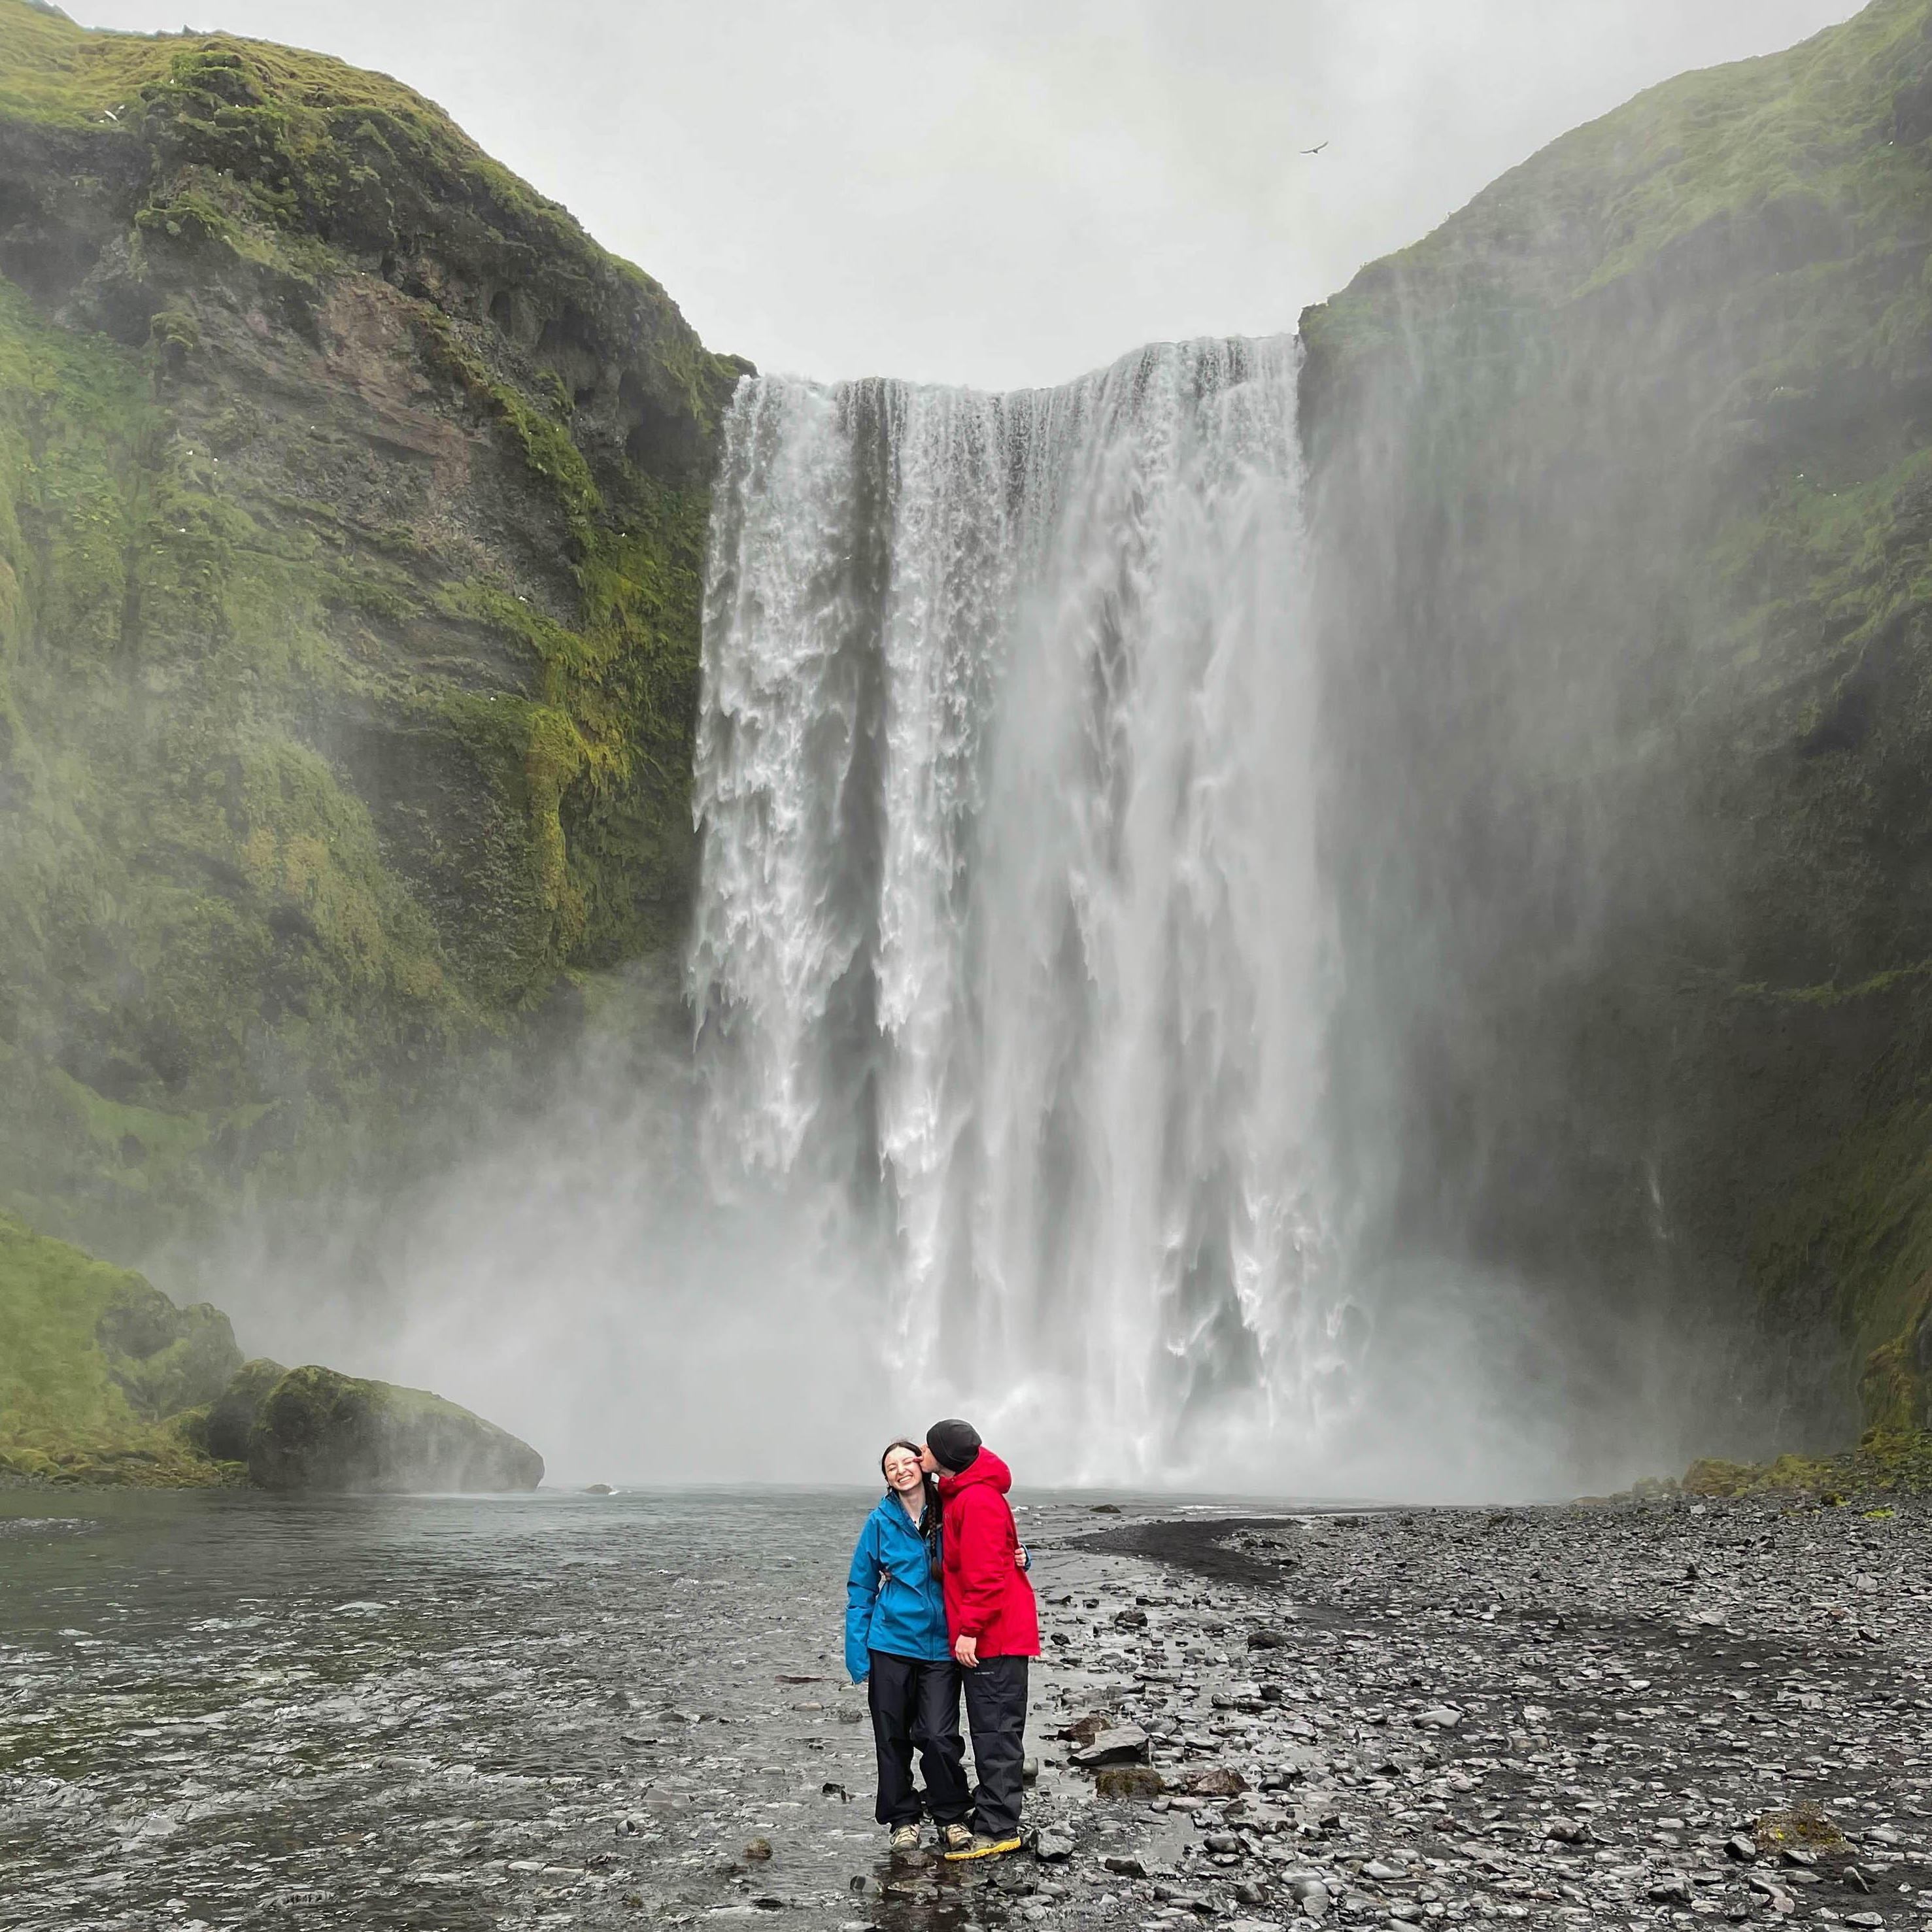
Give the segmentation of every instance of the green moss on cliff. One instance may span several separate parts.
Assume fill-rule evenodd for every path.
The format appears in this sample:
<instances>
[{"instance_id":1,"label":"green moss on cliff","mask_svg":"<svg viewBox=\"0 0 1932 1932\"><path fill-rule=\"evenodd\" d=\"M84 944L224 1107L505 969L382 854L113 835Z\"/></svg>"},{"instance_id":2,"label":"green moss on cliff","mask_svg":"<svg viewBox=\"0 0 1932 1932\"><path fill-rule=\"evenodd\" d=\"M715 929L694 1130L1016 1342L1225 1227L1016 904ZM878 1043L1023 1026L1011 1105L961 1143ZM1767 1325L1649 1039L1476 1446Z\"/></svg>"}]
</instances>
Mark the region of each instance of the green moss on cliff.
<instances>
[{"instance_id":1,"label":"green moss on cliff","mask_svg":"<svg viewBox=\"0 0 1932 1932\"><path fill-rule=\"evenodd\" d=\"M206 488L197 451L153 398L148 373L134 352L43 323L18 292L0 289L0 566L18 612L0 668L8 729L0 760L0 1055L8 1065L0 1120L14 1198L128 1236L127 1204L160 1209L200 1198L290 1093L285 1084L236 1077L266 1049L337 1083L380 1082L382 1057L452 1037L477 1010L447 974L434 928L387 863L369 810L331 761L304 741L302 705L342 682L322 614L333 576L326 559Z\"/></svg>"},{"instance_id":2,"label":"green moss on cliff","mask_svg":"<svg viewBox=\"0 0 1932 1932\"><path fill-rule=\"evenodd\" d=\"M1867 1431L1854 1449L1838 1455L1812 1458L1786 1454L1762 1465L1708 1459L1691 1465L1681 1485L1686 1493L1716 1497L1768 1495L1814 1496L1832 1504L1875 1493L1932 1494L1932 1432L1882 1427Z\"/></svg>"},{"instance_id":3,"label":"green moss on cliff","mask_svg":"<svg viewBox=\"0 0 1932 1932\"><path fill-rule=\"evenodd\" d=\"M215 1464L186 1438L173 1418L216 1394L241 1360L224 1318L206 1307L179 1311L139 1276L105 1264L67 1244L38 1236L14 1220L0 1215L0 1472L51 1480L156 1486L200 1486L236 1480L235 1470Z\"/></svg>"},{"instance_id":4,"label":"green moss on cliff","mask_svg":"<svg viewBox=\"0 0 1932 1932\"><path fill-rule=\"evenodd\" d=\"M1916 143L1923 137L1925 10L1920 0L1877 0L1851 20L1785 52L1677 76L1566 136L1498 180L1430 237L1364 268L1340 296L1306 312L1302 326L1312 352L1330 364L1324 381L1348 380L1343 364L1439 343L1448 333L1504 361L1519 354L1523 317L1586 301L1622 281L1696 278L1724 300L1728 277L1754 281L1762 265L1779 277L1775 296L1788 323L1786 356L1816 345L1833 368L1856 364L1898 333L1901 317L1886 305L1872 314L1844 301L1846 256L1918 248L1931 224ZM1901 292L1916 302L1916 274L1902 277Z\"/></svg>"},{"instance_id":5,"label":"green moss on cliff","mask_svg":"<svg viewBox=\"0 0 1932 1932\"><path fill-rule=\"evenodd\" d=\"M1394 1054L1407 1094L1409 1238L1473 1246L1479 1262L1652 1316L1686 1341L1707 1310L1754 1333L1766 1377L1720 1426L1743 1438L1831 1437L1928 1408L1924 1328L1932 1263L1932 9L1922 0L1879 0L1853 20L1780 55L1680 77L1565 137L1495 183L1449 223L1306 315L1302 419L1336 627L1329 724L1347 771L1336 817L1361 832L1341 883L1364 1057Z\"/></svg>"},{"instance_id":6,"label":"green moss on cliff","mask_svg":"<svg viewBox=\"0 0 1932 1932\"><path fill-rule=\"evenodd\" d=\"M583 350L622 315L641 354L628 371L668 416L682 412L700 432L690 446L697 452L730 372L704 350L652 278L598 247L570 216L484 154L432 103L393 80L314 53L224 35L134 35L90 32L14 0L0 6L0 114L15 131L68 140L95 158L103 175L146 174L162 191L136 224L142 232L183 220L242 248L267 245L248 232L266 226L312 249L310 262L326 269L334 248L374 255L406 248L430 256L448 273L490 279L485 305L508 323L553 324L556 350ZM528 318L517 316L518 298L533 306Z\"/></svg>"},{"instance_id":7,"label":"green moss on cliff","mask_svg":"<svg viewBox=\"0 0 1932 1932\"><path fill-rule=\"evenodd\" d=\"M1750 1258L1751 1274L1775 1306L1795 1301L1798 1319L1817 1298L1806 1292L1814 1282L1824 1282L1868 1424L1897 1429L1923 1426L1931 1420L1911 1339L1932 1312L1932 1110L1915 1102L1861 1122L1760 1221Z\"/></svg>"},{"instance_id":8,"label":"green moss on cliff","mask_svg":"<svg viewBox=\"0 0 1932 1932\"><path fill-rule=\"evenodd\" d=\"M705 489L717 414L741 367L706 352L659 287L476 148L436 108L392 81L315 56L220 35L106 35L0 0L0 1199L119 1252L224 1211L255 1188L317 1185L435 1090L450 1066L506 1040L561 978L664 945L680 926L692 855L688 798Z\"/></svg>"}]
</instances>

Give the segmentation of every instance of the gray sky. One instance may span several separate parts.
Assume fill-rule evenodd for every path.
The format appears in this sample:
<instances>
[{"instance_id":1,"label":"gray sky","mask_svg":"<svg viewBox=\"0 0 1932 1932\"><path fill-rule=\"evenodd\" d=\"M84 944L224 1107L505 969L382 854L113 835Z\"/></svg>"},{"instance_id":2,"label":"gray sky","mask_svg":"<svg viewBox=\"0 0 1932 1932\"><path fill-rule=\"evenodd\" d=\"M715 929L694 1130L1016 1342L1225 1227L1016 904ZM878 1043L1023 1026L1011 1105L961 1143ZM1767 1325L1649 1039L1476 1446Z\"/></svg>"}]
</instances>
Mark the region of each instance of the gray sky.
<instances>
[{"instance_id":1,"label":"gray sky","mask_svg":"<svg viewBox=\"0 0 1932 1932\"><path fill-rule=\"evenodd\" d=\"M1561 133L1676 71L1782 47L1857 10L1851 0L970 0L945 7L919 0L67 0L86 24L151 31L192 24L312 46L392 74L441 103L489 150L664 282L708 343L772 368L832 378L875 373L1002 388L1063 380L1152 338L1282 331L1367 260L1420 237L1492 178Z\"/></svg>"}]
</instances>

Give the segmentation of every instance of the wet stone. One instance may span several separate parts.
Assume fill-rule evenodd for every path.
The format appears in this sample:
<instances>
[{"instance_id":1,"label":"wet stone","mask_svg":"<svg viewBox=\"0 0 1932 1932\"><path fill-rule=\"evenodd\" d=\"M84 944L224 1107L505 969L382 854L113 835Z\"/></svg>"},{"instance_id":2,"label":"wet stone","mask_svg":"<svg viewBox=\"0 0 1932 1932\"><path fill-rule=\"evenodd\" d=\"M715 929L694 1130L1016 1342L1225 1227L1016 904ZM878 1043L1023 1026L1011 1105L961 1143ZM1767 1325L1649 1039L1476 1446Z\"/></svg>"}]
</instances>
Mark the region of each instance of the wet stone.
<instances>
[{"instance_id":1,"label":"wet stone","mask_svg":"<svg viewBox=\"0 0 1932 1932\"><path fill-rule=\"evenodd\" d=\"M1090 1768L1130 1764L1145 1759L1150 1743L1149 1734L1137 1725L1129 1724L1098 1730L1090 1742L1075 1751L1076 1762Z\"/></svg>"},{"instance_id":2,"label":"wet stone","mask_svg":"<svg viewBox=\"0 0 1932 1932\"><path fill-rule=\"evenodd\" d=\"M1160 1773L1150 1766L1135 1763L1104 1766L1095 1774L1094 1788L1097 1796L1114 1799L1156 1798L1162 1792L1164 1784Z\"/></svg>"},{"instance_id":3,"label":"wet stone","mask_svg":"<svg viewBox=\"0 0 1932 1932\"><path fill-rule=\"evenodd\" d=\"M144 1498L138 1520L61 1502L67 1528L8 1529L0 1574L0 1861L50 1926L398 1928L691 1926L734 1919L872 1932L1115 1932L1235 1924L1652 1928L1718 1922L1932 1924L1930 1765L1932 1522L1916 1504L1885 1518L1758 1502L1294 1514L1172 1522L1053 1504L1030 1514L1046 1652L1034 1672L1028 1853L963 1866L891 1857L874 1821L864 1694L842 1682L838 1636L844 1568L860 1511L848 1498L618 1496L358 1509L305 1504L292 1520ZM1144 1738L1144 1760L1089 1769L1076 1752L1130 1726ZM1160 1781L1161 1798L1121 1802L1102 1781L1129 1772Z\"/></svg>"}]
</instances>

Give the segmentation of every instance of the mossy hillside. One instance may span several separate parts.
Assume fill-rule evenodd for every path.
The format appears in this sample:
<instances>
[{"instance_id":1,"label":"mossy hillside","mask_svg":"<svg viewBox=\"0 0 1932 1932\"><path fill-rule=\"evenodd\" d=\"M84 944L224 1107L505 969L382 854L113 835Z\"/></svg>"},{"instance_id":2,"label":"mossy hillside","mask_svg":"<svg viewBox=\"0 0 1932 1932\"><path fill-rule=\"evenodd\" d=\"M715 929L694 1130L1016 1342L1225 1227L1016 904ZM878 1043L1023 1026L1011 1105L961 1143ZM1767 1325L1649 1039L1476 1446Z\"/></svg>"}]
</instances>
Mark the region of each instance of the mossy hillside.
<instances>
[{"instance_id":1,"label":"mossy hillside","mask_svg":"<svg viewBox=\"0 0 1932 1932\"><path fill-rule=\"evenodd\" d=\"M1712 1309L1754 1325L1765 1382L1713 1430L1747 1444L1927 1418L1921 1336L1930 1289L1932 840L1932 11L1920 0L1886 0L1790 52L1668 82L1524 164L1438 231L1306 316L1303 416L1328 581L1329 674L1342 817L1364 830L1342 880L1347 944L1360 967L1344 1047L1378 1067L1391 1051L1413 1106L1394 1215L1405 1233L1643 1313L1688 1338Z\"/></svg>"},{"instance_id":2,"label":"mossy hillside","mask_svg":"<svg viewBox=\"0 0 1932 1932\"><path fill-rule=\"evenodd\" d=\"M507 1432L434 1394L347 1376L315 1364L289 1370L266 1358L243 1361L226 1317L206 1304L180 1308L145 1280L0 1214L0 1479L86 1485L196 1486L248 1483L280 1490L370 1490L530 1489L542 1479L542 1457Z\"/></svg>"},{"instance_id":3,"label":"mossy hillside","mask_svg":"<svg viewBox=\"0 0 1932 1932\"><path fill-rule=\"evenodd\" d=\"M459 1060L511 1038L561 980L664 944L682 920L692 850L687 794L706 470L716 412L737 368L705 352L656 283L608 254L408 89L318 57L224 37L91 34L15 0L0 3L0 1197L122 1252L224 1209L252 1188L318 1185L357 1146L384 1141Z\"/></svg>"},{"instance_id":4,"label":"mossy hillside","mask_svg":"<svg viewBox=\"0 0 1932 1932\"><path fill-rule=\"evenodd\" d=\"M61 1482L194 1486L238 1480L238 1468L214 1462L184 1434L178 1418L219 1393L241 1360L225 1318L205 1306L180 1310L139 1276L100 1262L74 1247L35 1234L16 1220L0 1215L0 1472Z\"/></svg>"},{"instance_id":5,"label":"mossy hillside","mask_svg":"<svg viewBox=\"0 0 1932 1932\"><path fill-rule=\"evenodd\" d=\"M1787 1454L1762 1464L1748 1464L1716 1459L1705 1459L1691 1465L1680 1486L1684 1492L1715 1497L1772 1495L1815 1496L1829 1508L1877 1494L1932 1494L1932 1432L1916 1429L1874 1428L1865 1432L1853 1449L1832 1456L1809 1457Z\"/></svg>"},{"instance_id":6,"label":"mossy hillside","mask_svg":"<svg viewBox=\"0 0 1932 1932\"><path fill-rule=\"evenodd\" d=\"M29 162L15 189L16 218L0 258L19 280L58 287L92 243L110 253L125 241L158 245L183 239L269 266L300 286L338 268L344 255L416 284L442 313L488 318L502 335L542 358L546 398L584 412L603 434L624 436L650 469L707 468L707 436L736 368L706 352L658 283L596 244L568 213L494 161L429 100L388 78L298 50L220 35L135 35L88 32L16 0L8 0L0 20L0 108L10 147ZM59 153L86 164L69 180L37 175L32 161ZM139 182L137 205L127 206L124 183Z\"/></svg>"},{"instance_id":7,"label":"mossy hillside","mask_svg":"<svg viewBox=\"0 0 1932 1932\"><path fill-rule=\"evenodd\" d=\"M1850 21L1783 52L1678 76L1561 139L1487 188L1454 218L1425 239L1363 269L1345 291L1302 318L1320 404L1330 404L1379 364L1407 368L1446 346L1487 358L1499 376L1520 358L1524 322L1589 305L1612 289L1655 288L1668 304L1691 284L1731 321L1754 328L1764 316L1762 280L1776 280L1779 310L1796 316L1821 351L1815 368L1834 378L1876 350L1898 361L1918 357L1910 325L1922 298L1916 256L1928 223L1918 144L1932 129L1922 0L1877 0ZM1862 278L1883 274L1888 260L1904 308L1896 314L1840 301L1839 272L1849 265ZM1711 396L1710 415L1732 397ZM1532 358L1524 388L1540 373Z\"/></svg>"},{"instance_id":8,"label":"mossy hillside","mask_svg":"<svg viewBox=\"0 0 1932 1932\"><path fill-rule=\"evenodd\" d=\"M386 1047L406 1055L409 1028L442 1035L464 1015L459 992L446 986L436 933L385 865L368 812L296 732L292 706L262 700L326 674L326 567L200 483L194 457L156 404L138 358L40 323L18 292L0 291L0 560L14 610L0 666L8 809L0 814L0 1052L8 1061L6 1139L17 1185L34 1172L104 1174L106 1192L165 1202L201 1193L210 1164L248 1165L248 1136L272 1136L275 1094L236 1085L236 1066L271 1043L340 1078L362 1025L397 1016Z\"/></svg>"}]
</instances>

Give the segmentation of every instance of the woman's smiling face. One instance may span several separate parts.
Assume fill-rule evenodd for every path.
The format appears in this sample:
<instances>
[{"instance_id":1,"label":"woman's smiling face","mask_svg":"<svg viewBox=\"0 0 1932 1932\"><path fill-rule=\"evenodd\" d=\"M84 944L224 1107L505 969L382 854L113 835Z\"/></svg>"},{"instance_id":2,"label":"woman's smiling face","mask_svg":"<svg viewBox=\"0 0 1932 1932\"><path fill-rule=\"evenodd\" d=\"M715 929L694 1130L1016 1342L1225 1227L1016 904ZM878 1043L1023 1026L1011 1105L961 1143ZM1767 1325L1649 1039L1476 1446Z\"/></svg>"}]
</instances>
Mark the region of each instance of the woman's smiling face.
<instances>
[{"instance_id":1,"label":"woman's smiling face","mask_svg":"<svg viewBox=\"0 0 1932 1932\"><path fill-rule=\"evenodd\" d=\"M902 1448L896 1448L888 1452L882 1462L884 1477L890 1487L904 1496L919 1489L923 1475L919 1456Z\"/></svg>"}]
</instances>

